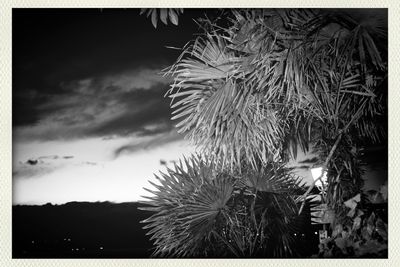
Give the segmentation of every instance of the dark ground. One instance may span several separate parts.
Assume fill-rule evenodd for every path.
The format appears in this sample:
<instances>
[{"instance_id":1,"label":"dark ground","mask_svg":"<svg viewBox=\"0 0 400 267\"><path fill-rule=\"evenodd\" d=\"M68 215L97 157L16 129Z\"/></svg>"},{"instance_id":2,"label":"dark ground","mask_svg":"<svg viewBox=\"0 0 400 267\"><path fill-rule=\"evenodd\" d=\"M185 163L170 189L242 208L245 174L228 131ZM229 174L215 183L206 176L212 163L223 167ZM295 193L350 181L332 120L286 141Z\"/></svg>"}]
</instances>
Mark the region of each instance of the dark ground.
<instances>
[{"instance_id":1,"label":"dark ground","mask_svg":"<svg viewBox=\"0 0 400 267\"><path fill-rule=\"evenodd\" d=\"M13 235L13 258L147 258L151 257L152 244L142 227L141 220L148 218L150 213L137 209L139 204L135 203L127 203L115 204L107 202L90 203L86 202L71 202L64 205L23 206L19 205L13 207L13 225L12 229ZM318 237L315 233L320 226L302 228L303 233L298 234L297 250L301 253L300 257L308 257L318 252Z\"/></svg>"},{"instance_id":2,"label":"dark ground","mask_svg":"<svg viewBox=\"0 0 400 267\"><path fill-rule=\"evenodd\" d=\"M25 206L13 206L13 228L13 258L146 258L150 257L152 245L145 234L140 221L148 217L148 213L137 209L138 203L130 203L114 204L106 202L98 203L73 202L63 205Z\"/></svg>"}]
</instances>

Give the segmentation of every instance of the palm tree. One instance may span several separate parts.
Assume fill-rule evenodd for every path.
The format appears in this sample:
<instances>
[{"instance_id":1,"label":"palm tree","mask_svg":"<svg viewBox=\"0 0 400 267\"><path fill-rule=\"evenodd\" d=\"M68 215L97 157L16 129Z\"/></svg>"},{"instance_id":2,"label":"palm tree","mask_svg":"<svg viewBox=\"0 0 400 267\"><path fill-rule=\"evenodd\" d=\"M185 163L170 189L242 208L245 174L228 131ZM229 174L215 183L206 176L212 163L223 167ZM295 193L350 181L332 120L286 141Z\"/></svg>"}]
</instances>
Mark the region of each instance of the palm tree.
<instances>
[{"instance_id":1,"label":"palm tree","mask_svg":"<svg viewBox=\"0 0 400 267\"><path fill-rule=\"evenodd\" d=\"M306 191L284 166L290 157L295 157L298 146L305 151L312 150L318 153L328 174L327 204L338 212L344 208L341 203L361 190L362 183L360 163L358 159L360 148L368 142L378 142L385 139L385 125L378 122L384 118L387 84L387 24L382 9L372 13L368 10L326 10L286 9L282 10L231 10L223 25L218 25L219 20L203 19L205 33L186 46L177 61L166 72L175 78L167 95L172 98L173 119L177 121L176 128L202 149L203 161L198 158L167 171L149 203L156 214L146 221L157 246L156 256L183 256L210 255L212 251L220 253L227 247L233 256L286 256L290 254L290 229L300 213L314 184Z\"/></svg>"},{"instance_id":2,"label":"palm tree","mask_svg":"<svg viewBox=\"0 0 400 267\"><path fill-rule=\"evenodd\" d=\"M177 164L174 169L168 169L167 173L156 176L159 183L152 183L156 190L149 190L153 195L145 203L142 209L155 212L153 216L143 221L146 225L144 229L151 229L148 233L156 246L153 256L170 257L239 257L262 256L289 256L294 255L290 244L293 240L293 234L301 230L297 228L304 218L297 215L298 208L295 202L295 196L304 191L301 186L299 178L289 174L287 169L280 163L270 163L257 172L247 167L240 175L230 172L219 171L211 160L201 158L198 154Z\"/></svg>"}]
</instances>

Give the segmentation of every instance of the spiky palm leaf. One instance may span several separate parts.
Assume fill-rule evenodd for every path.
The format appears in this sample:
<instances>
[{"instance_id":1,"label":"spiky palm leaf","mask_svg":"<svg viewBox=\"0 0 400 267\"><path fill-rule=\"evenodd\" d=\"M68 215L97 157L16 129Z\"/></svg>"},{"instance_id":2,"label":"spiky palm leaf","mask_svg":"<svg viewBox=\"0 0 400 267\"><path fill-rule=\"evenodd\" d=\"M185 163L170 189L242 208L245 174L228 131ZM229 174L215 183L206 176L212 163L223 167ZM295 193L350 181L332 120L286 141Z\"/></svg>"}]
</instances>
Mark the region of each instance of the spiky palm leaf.
<instances>
[{"instance_id":1,"label":"spiky palm leaf","mask_svg":"<svg viewBox=\"0 0 400 267\"><path fill-rule=\"evenodd\" d=\"M213 163L198 156L194 156L176 165L174 170L168 168L168 173L156 177L160 184L152 183L156 190L148 190L154 195L147 197L148 201L142 203L147 205L143 209L155 212L155 214L143 222L156 247L154 256L177 257L214 257L233 256L246 257L259 255L274 257L293 255L289 248L292 237L298 223L297 208L295 201L295 196L301 194L302 188L298 179L287 172L290 171L280 164L272 163L258 174L249 167L242 178L223 172L217 172Z\"/></svg>"},{"instance_id":2,"label":"spiky palm leaf","mask_svg":"<svg viewBox=\"0 0 400 267\"><path fill-rule=\"evenodd\" d=\"M234 185L234 181L231 177L223 175L217 175L213 168L213 164L208 161L204 161L199 157L191 157L190 159L186 159L178 165L175 165L175 170L169 169L167 174L161 174L162 177L156 176L160 184L151 183L158 190L147 190L155 196L147 197L150 200L143 203L151 207L143 208L157 213L142 222L147 224L144 229L151 229L148 233L156 246L154 254L156 256L178 257L195 256L202 251L203 243L207 241L208 233L213 226L222 209L224 209L227 202L231 197Z\"/></svg>"},{"instance_id":3,"label":"spiky palm leaf","mask_svg":"<svg viewBox=\"0 0 400 267\"><path fill-rule=\"evenodd\" d=\"M249 27L247 23L243 25L235 25L230 28L226 29L228 35L208 34L204 37L196 40L193 45L185 49L176 64L172 66L168 73L175 76L175 81L168 93L172 99L179 98L172 106L174 115L172 119L182 119L177 125L179 132L185 133L195 144L203 146L210 156L218 160L232 169L241 166L240 161L244 155L253 167L258 168L256 163L258 159L264 164L272 158L277 159L282 150L282 143L275 141L284 138L293 112L298 106L299 99L293 92L303 81L296 71L296 58L302 56L299 51L281 46L290 44L275 43L274 31L242 32ZM258 28L256 22L257 18L253 18L252 27ZM240 36L244 35L248 38L242 40ZM239 26L243 27L238 31Z\"/></svg>"},{"instance_id":4,"label":"spiky palm leaf","mask_svg":"<svg viewBox=\"0 0 400 267\"><path fill-rule=\"evenodd\" d=\"M367 120L358 120L368 114L372 117L382 112L376 97L376 89L373 85L380 79L369 73L365 76L366 69L365 62L361 64L354 59L354 42L369 43L369 53L376 52L374 41L369 38L369 30L363 28L362 34L355 30L331 25L338 20L337 15L329 21L321 18L319 12L295 11L290 10L265 13L252 11L234 12L236 17L232 26L224 30L224 34L215 33L198 40L184 51L169 73L175 75L175 81L169 92L170 97L180 99L172 105L174 119L182 119L177 125L180 132L185 133L195 144L200 145L213 157L232 168L240 165L242 155L246 157L253 167L257 167L256 161L260 160L264 164L271 158L278 159L286 145L279 140L297 141L288 146L297 148L298 141L303 149L308 149L313 123L332 124L334 133L349 129L348 124L360 130L360 135L377 140L377 128ZM377 60L380 56L376 53L367 55ZM374 67L383 67L380 60ZM363 83L367 76L370 82Z\"/></svg>"}]
</instances>

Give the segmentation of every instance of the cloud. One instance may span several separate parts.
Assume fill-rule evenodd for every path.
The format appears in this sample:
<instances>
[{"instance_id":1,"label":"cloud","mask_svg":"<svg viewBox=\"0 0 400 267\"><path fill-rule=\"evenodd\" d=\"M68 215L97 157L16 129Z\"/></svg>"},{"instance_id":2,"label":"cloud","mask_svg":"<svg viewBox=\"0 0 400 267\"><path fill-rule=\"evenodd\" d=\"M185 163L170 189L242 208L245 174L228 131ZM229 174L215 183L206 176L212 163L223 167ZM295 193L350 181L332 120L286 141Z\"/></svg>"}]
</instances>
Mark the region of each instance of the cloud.
<instances>
[{"instance_id":1,"label":"cloud","mask_svg":"<svg viewBox=\"0 0 400 267\"><path fill-rule=\"evenodd\" d=\"M154 99L150 99L141 103L136 103L136 99L131 102L127 102L126 105L125 111L94 126L89 132L90 135L108 136L117 134L123 136L135 133L140 136L148 135L152 135L160 133L167 132L173 128L173 125L170 119L170 109L167 100L161 97Z\"/></svg>"},{"instance_id":2,"label":"cloud","mask_svg":"<svg viewBox=\"0 0 400 267\"><path fill-rule=\"evenodd\" d=\"M13 169L13 177L18 178L32 178L41 176L45 174L48 174L64 167L69 164L70 164L75 162L70 160L74 158L74 156L64 156L53 155L49 156L42 156L34 158L34 157L29 158L25 161L20 161L16 164L14 164Z\"/></svg>"},{"instance_id":3,"label":"cloud","mask_svg":"<svg viewBox=\"0 0 400 267\"><path fill-rule=\"evenodd\" d=\"M140 68L114 74L66 82L60 84L63 93L43 96L46 100L41 102L35 108L37 115L35 113L36 123L28 125L14 127L14 137L18 139L40 140L72 139L77 138L99 136L103 137L135 134L140 135L153 135L171 130L169 100L163 97L169 80L159 75L160 69ZM36 93L31 93L32 97L38 97Z\"/></svg>"},{"instance_id":4,"label":"cloud","mask_svg":"<svg viewBox=\"0 0 400 267\"><path fill-rule=\"evenodd\" d=\"M115 86L121 88L122 90L129 91L136 89L149 89L158 84L168 84L172 81L167 78L162 76L160 69L151 69L143 68L135 70L124 72L124 73L107 76L102 79L101 83L107 86Z\"/></svg>"},{"instance_id":5,"label":"cloud","mask_svg":"<svg viewBox=\"0 0 400 267\"><path fill-rule=\"evenodd\" d=\"M159 84L167 84L171 83L171 79L162 75L162 70L159 68L150 68L143 67L134 69L127 70L116 73L84 79L65 82L61 82L60 85L64 90L76 92L83 95L91 95L94 93L99 93L108 95L116 92L114 91L125 92L130 92L139 89L150 89Z\"/></svg>"},{"instance_id":6,"label":"cloud","mask_svg":"<svg viewBox=\"0 0 400 267\"><path fill-rule=\"evenodd\" d=\"M176 136L172 134L167 134L168 138L154 137L141 137L136 139L124 137L106 140L99 138L71 141L55 141L43 143L37 142L27 145L19 145L15 149L13 164L13 169L20 172L13 175L13 204L28 204L63 203L71 201L110 201L121 202L143 200L140 196L149 194L142 187L151 188L148 180L156 181L153 175L165 170L166 166L160 164L160 158L169 163L194 153L195 149L184 140L173 141ZM47 154L49 150L49 155L54 151L60 151L60 155L74 155L74 159L64 159L60 156L57 160L47 159L43 160L53 165L41 164L33 166L23 163L29 158L38 159L30 155L37 155L41 152ZM118 157L114 157L114 151L119 148L122 150ZM50 168L62 162L66 163L58 168Z\"/></svg>"},{"instance_id":7,"label":"cloud","mask_svg":"<svg viewBox=\"0 0 400 267\"><path fill-rule=\"evenodd\" d=\"M74 160L75 156L42 156L35 158L30 158L24 162L20 161L13 166L13 178L37 178L60 170L67 167L76 167L89 165L90 166L95 166L100 164L92 161L83 161L79 159Z\"/></svg>"},{"instance_id":8,"label":"cloud","mask_svg":"<svg viewBox=\"0 0 400 267\"><path fill-rule=\"evenodd\" d=\"M130 154L143 150L150 150L160 146L180 140L183 140L183 136L179 135L176 131L171 131L167 134L158 135L146 141L135 142L131 143L125 144L121 146L114 151L114 153L115 159L123 154Z\"/></svg>"},{"instance_id":9,"label":"cloud","mask_svg":"<svg viewBox=\"0 0 400 267\"><path fill-rule=\"evenodd\" d=\"M36 165L38 162L38 160L33 160L29 159L26 163L30 165Z\"/></svg>"},{"instance_id":10,"label":"cloud","mask_svg":"<svg viewBox=\"0 0 400 267\"><path fill-rule=\"evenodd\" d=\"M181 140L182 136L178 135L175 131L170 131L166 133L162 133L150 136L118 136L106 139L99 137L95 137L72 140L34 141L13 142L13 179L19 180L21 178L39 178L49 174L58 173L66 168L71 169L79 168L87 166L88 168L101 167L121 158L135 158L139 154L152 154L156 162L162 154L166 160L171 160L176 158L169 158L168 153L171 152L171 146L179 150L186 150L188 142ZM137 158L141 160L141 156Z\"/></svg>"}]
</instances>

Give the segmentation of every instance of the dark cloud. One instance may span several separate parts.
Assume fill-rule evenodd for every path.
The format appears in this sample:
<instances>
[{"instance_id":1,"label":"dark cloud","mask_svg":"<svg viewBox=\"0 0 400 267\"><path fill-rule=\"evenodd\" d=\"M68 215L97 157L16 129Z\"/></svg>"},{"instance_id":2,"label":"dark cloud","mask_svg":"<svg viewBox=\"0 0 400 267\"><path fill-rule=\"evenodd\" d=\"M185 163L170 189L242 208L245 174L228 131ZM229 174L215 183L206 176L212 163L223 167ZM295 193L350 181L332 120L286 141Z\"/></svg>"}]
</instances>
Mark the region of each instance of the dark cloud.
<instances>
[{"instance_id":1,"label":"dark cloud","mask_svg":"<svg viewBox=\"0 0 400 267\"><path fill-rule=\"evenodd\" d=\"M203 14L205 10L188 9L180 18L180 23L179 27L171 25L166 26L160 25L159 29L154 29L149 19L144 16L139 16L139 9L32 9L13 9L12 19L13 38L12 73L13 95L13 126L29 126L39 123L49 114L74 105L74 103L66 103L45 108L43 106L61 98L66 99L71 93L71 87L75 88L72 83L78 83L86 79L100 77L100 80L113 74L122 74L115 87L125 87L120 84L128 81L122 76L126 70L139 69L161 70L165 66L172 64L180 52L165 47L167 46L182 47L192 38L192 34L198 32L198 26L191 20ZM135 87L147 89L153 85L154 75L144 72L139 81L143 85ZM150 77L150 82L145 77ZM70 124L75 124L73 119Z\"/></svg>"},{"instance_id":2,"label":"dark cloud","mask_svg":"<svg viewBox=\"0 0 400 267\"><path fill-rule=\"evenodd\" d=\"M24 162L20 161L13 167L13 177L20 178L31 178L41 176L44 174L48 174L53 172L67 165L73 163L69 161L75 156L67 156L49 155L45 155L47 156L42 156L34 158L30 158Z\"/></svg>"},{"instance_id":3,"label":"dark cloud","mask_svg":"<svg viewBox=\"0 0 400 267\"><path fill-rule=\"evenodd\" d=\"M48 162L50 160L56 160L71 159L75 157L73 156L65 156L51 155L49 156L42 156L35 158L31 158L26 161L25 164L31 165L44 164Z\"/></svg>"},{"instance_id":4,"label":"dark cloud","mask_svg":"<svg viewBox=\"0 0 400 267\"><path fill-rule=\"evenodd\" d=\"M34 165L38 164L38 160L32 159L30 159L25 162L30 165Z\"/></svg>"},{"instance_id":5,"label":"dark cloud","mask_svg":"<svg viewBox=\"0 0 400 267\"><path fill-rule=\"evenodd\" d=\"M37 106L36 110L40 118L34 125L15 127L15 138L28 139L53 140L58 139L73 139L87 137L125 136L134 134L140 136L153 135L170 131L173 127L170 116L169 100L164 95L170 81L158 74L160 70L140 68L100 77L89 78L82 80L61 83L61 87L70 93L66 94L49 96L49 100Z\"/></svg>"},{"instance_id":6,"label":"dark cloud","mask_svg":"<svg viewBox=\"0 0 400 267\"><path fill-rule=\"evenodd\" d=\"M115 134L123 136L135 133L141 136L149 135L153 135L164 132L170 131L173 127L173 125L170 119L170 109L168 100L163 98L161 93L158 98L151 98L151 92L148 96L149 100L140 103L135 99L131 99L130 103L129 98L124 100L125 102L126 112L101 124L90 131L90 134L102 136L115 135Z\"/></svg>"},{"instance_id":7,"label":"dark cloud","mask_svg":"<svg viewBox=\"0 0 400 267\"><path fill-rule=\"evenodd\" d=\"M72 160L76 157L70 155L64 156L52 155L47 156L42 156L29 159L25 161L20 161L13 166L13 172L12 174L14 178L33 178L42 176L45 174L49 174L65 167L72 166L79 166L86 165L95 166L100 165L96 162L90 161Z\"/></svg>"},{"instance_id":8,"label":"dark cloud","mask_svg":"<svg viewBox=\"0 0 400 267\"><path fill-rule=\"evenodd\" d=\"M167 134L165 134L152 138L149 140L138 143L128 144L120 147L114 151L114 156L117 157L121 155L122 154L129 154L142 150L147 150L164 145L165 144L183 139L184 138L175 131L172 131Z\"/></svg>"},{"instance_id":9,"label":"dark cloud","mask_svg":"<svg viewBox=\"0 0 400 267\"><path fill-rule=\"evenodd\" d=\"M55 155L51 156L42 156L35 159L32 158L27 160L25 163L25 164L32 165L42 164L46 161L45 160L51 159L49 160L56 160L60 158L59 156ZM67 157L63 157L64 159Z\"/></svg>"}]
</instances>

